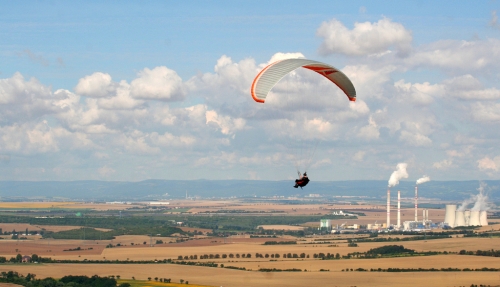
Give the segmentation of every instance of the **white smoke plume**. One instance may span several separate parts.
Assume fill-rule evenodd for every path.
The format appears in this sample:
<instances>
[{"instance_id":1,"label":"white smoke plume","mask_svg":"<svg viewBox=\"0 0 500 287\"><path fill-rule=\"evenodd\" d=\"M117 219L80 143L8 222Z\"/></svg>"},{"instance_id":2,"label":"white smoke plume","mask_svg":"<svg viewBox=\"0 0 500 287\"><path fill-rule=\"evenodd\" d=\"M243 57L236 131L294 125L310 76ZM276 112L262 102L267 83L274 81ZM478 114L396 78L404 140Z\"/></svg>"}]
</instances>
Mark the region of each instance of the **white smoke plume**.
<instances>
[{"instance_id":1,"label":"white smoke plume","mask_svg":"<svg viewBox=\"0 0 500 287\"><path fill-rule=\"evenodd\" d=\"M458 207L457 211L465 211L467 207L467 206L476 201L476 195L471 195L470 198L467 199L462 202L462 204Z\"/></svg>"},{"instance_id":2,"label":"white smoke plume","mask_svg":"<svg viewBox=\"0 0 500 287\"><path fill-rule=\"evenodd\" d=\"M474 211L486 211L492 208L492 204L488 202L487 188L488 188L487 184L483 182L480 182L480 185L478 189L476 189L480 192L475 197L476 200L474 205L471 210Z\"/></svg>"},{"instance_id":3,"label":"white smoke plume","mask_svg":"<svg viewBox=\"0 0 500 287\"><path fill-rule=\"evenodd\" d=\"M405 163L398 163L397 168L391 175L389 180L388 183L388 187L392 187L397 185L399 184L399 180L403 178L408 178L408 174L406 170L407 166L407 164Z\"/></svg>"},{"instance_id":4,"label":"white smoke plume","mask_svg":"<svg viewBox=\"0 0 500 287\"><path fill-rule=\"evenodd\" d=\"M430 177L425 175L424 176L416 181L416 185L417 185L430 181Z\"/></svg>"}]
</instances>

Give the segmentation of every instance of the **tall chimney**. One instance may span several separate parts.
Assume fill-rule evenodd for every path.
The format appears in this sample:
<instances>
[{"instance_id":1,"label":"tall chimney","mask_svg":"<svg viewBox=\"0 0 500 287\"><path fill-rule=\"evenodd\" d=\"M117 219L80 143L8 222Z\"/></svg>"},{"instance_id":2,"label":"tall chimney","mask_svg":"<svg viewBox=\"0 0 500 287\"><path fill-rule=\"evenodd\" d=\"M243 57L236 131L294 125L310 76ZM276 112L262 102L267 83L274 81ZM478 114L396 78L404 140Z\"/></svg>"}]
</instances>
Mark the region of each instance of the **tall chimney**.
<instances>
[{"instance_id":1,"label":"tall chimney","mask_svg":"<svg viewBox=\"0 0 500 287\"><path fill-rule=\"evenodd\" d=\"M398 201L397 205L398 203L397 223L397 227L399 228L401 227L400 212L400 192L398 189Z\"/></svg>"},{"instance_id":2,"label":"tall chimney","mask_svg":"<svg viewBox=\"0 0 500 287\"><path fill-rule=\"evenodd\" d=\"M391 227L390 226L390 190L388 187L387 194L387 228Z\"/></svg>"},{"instance_id":3,"label":"tall chimney","mask_svg":"<svg viewBox=\"0 0 500 287\"><path fill-rule=\"evenodd\" d=\"M419 221L418 220L418 213L417 215L418 208L418 185L416 185L415 188L415 197L414 201L415 205L415 222Z\"/></svg>"}]
</instances>

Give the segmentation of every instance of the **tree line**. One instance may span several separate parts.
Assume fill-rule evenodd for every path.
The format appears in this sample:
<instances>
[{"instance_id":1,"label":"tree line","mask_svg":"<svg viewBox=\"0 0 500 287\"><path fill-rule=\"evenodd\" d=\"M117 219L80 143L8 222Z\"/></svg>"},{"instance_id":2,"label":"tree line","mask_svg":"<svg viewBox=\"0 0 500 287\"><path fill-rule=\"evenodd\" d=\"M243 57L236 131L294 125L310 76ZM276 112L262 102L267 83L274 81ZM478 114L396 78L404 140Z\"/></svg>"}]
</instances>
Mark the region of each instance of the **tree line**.
<instances>
[{"instance_id":1,"label":"tree line","mask_svg":"<svg viewBox=\"0 0 500 287\"><path fill-rule=\"evenodd\" d=\"M7 283L11 283L23 286L30 287L93 287L117 287L117 281L114 278L94 276L90 277L84 276L73 276L71 275L65 276L60 279L55 279L50 277L42 279L37 279L35 274L28 273L26 276L24 276L15 271L1 272L0 282ZM123 283L118 286L120 287L130 287L130 283Z\"/></svg>"}]
</instances>

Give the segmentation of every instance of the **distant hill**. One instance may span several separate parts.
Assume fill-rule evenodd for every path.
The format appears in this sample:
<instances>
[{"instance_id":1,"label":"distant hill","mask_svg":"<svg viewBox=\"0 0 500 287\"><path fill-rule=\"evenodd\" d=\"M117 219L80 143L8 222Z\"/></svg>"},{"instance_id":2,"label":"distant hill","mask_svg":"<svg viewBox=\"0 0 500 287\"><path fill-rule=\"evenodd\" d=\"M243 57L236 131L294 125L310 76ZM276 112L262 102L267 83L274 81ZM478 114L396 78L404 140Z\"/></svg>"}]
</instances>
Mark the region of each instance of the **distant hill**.
<instances>
[{"instance_id":1,"label":"distant hill","mask_svg":"<svg viewBox=\"0 0 500 287\"><path fill-rule=\"evenodd\" d=\"M379 180L339 181L326 182L312 181L303 189L294 189L292 181L265 181L243 180L148 180L137 182L90 181L0 181L0 200L27 197L56 198L60 197L75 200L147 200L173 198L185 198L186 190L189 196L198 196L204 198L271 196L303 196L311 194L318 194L326 196L364 196L385 199L387 187L387 181ZM479 181L430 181L419 186L419 197L436 198L444 200L460 201L477 192ZM394 195L397 190L401 190L402 197L414 197L414 182L406 181L391 189ZM500 181L483 181L488 185L490 198L494 200L500 200Z\"/></svg>"}]
</instances>

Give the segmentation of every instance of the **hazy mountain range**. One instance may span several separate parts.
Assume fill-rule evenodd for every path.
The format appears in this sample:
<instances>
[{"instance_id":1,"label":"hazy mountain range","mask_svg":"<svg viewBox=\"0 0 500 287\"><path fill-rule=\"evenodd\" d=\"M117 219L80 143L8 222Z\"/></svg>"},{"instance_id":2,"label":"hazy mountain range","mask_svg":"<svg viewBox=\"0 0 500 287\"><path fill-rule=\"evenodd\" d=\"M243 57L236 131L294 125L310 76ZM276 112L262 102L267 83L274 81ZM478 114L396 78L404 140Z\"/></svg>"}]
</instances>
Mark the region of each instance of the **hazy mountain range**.
<instances>
[{"instance_id":1,"label":"hazy mountain range","mask_svg":"<svg viewBox=\"0 0 500 287\"><path fill-rule=\"evenodd\" d=\"M367 196L373 198L378 198L382 201L386 199L387 181L381 180L335 181L327 182L313 181L303 189L294 189L292 181L225 180L148 180L136 182L97 181L89 180L87 181L0 181L0 200L13 200L21 198L65 198L75 200L148 200L185 198L187 193L189 197L213 198L235 197L290 196L297 196L302 197L311 194L319 194L326 197L339 196ZM419 197L432 198L453 201L461 201L473 195L478 193L479 181L432 181L419 185ZM393 198L396 198L396 191L400 189L402 197L413 197L415 182L405 181L392 188ZM491 200L500 200L499 192L500 180L482 181L487 184L487 192Z\"/></svg>"}]
</instances>

